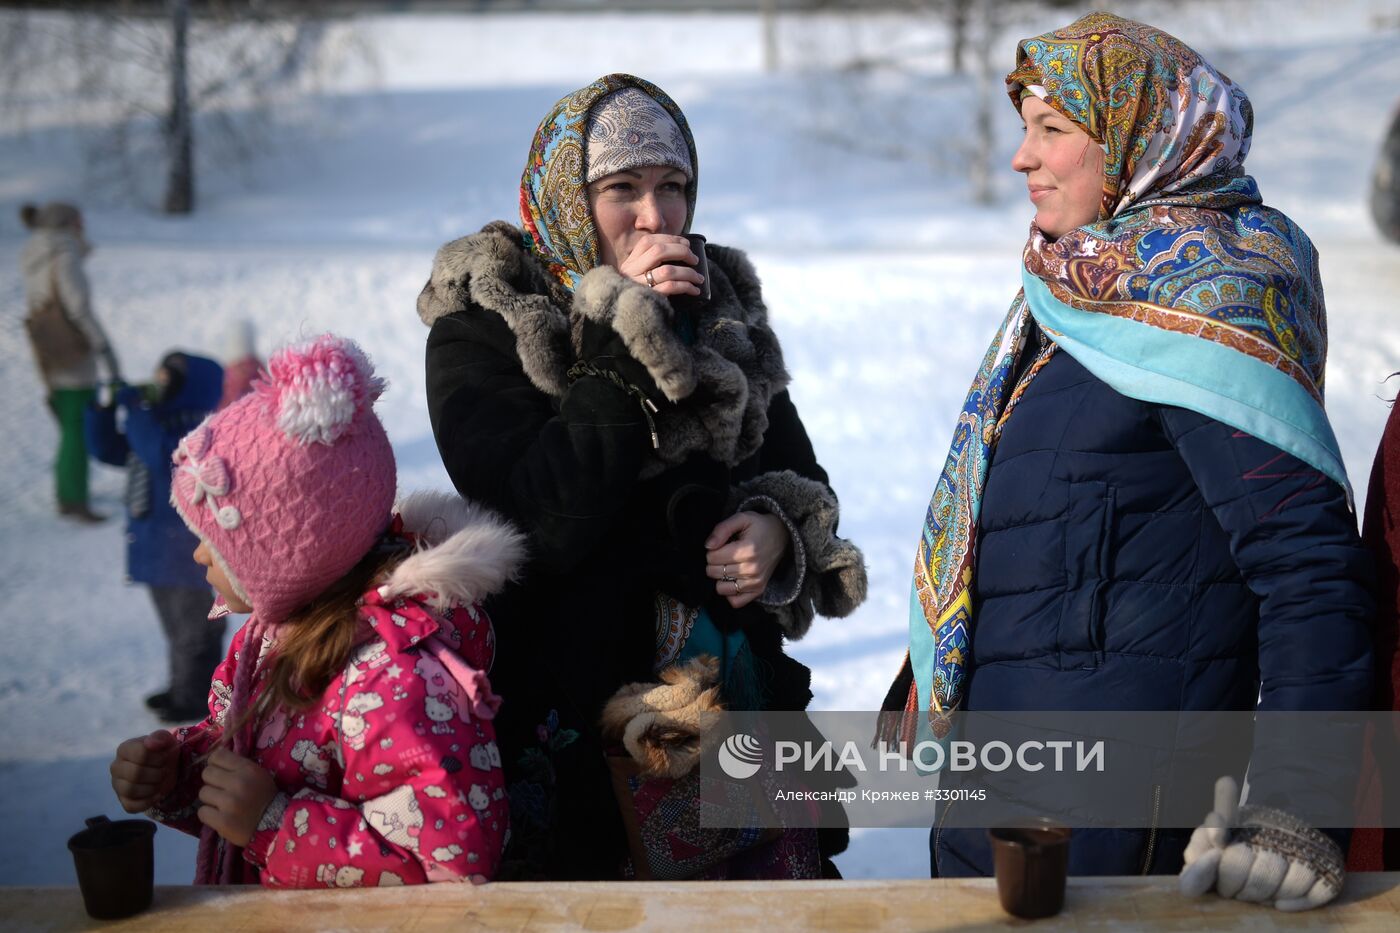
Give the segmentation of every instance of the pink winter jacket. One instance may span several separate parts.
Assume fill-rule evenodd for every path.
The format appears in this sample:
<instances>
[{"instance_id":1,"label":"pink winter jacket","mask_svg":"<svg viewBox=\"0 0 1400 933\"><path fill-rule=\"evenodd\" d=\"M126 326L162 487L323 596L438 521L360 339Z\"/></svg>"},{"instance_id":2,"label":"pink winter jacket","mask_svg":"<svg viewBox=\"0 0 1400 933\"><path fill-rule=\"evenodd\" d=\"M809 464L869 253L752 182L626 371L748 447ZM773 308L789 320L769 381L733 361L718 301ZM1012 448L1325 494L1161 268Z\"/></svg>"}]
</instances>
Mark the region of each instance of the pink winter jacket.
<instances>
[{"instance_id":1,"label":"pink winter jacket","mask_svg":"<svg viewBox=\"0 0 1400 933\"><path fill-rule=\"evenodd\" d=\"M509 808L492 720L497 704L485 675L495 655L492 623L480 606L445 597L487 593L496 586L482 586L447 553L454 543L482 552L497 546L496 563L483 576L504 579L519 565L520 537L492 518L484 536L478 525L406 560L383 587L366 593L361 611L362 640L316 706L287 715L282 709L257 724L252 757L275 777L279 790L235 868L234 881L277 887L351 887L468 880L479 883L492 879L505 841ZM225 724L237 666L243 662L247 624L235 635L228 655L215 672L209 698L210 716L198 725L173 730L181 745L176 788L150 811L154 819L197 836L202 759L213 750ZM457 575L455 584L405 594L404 587L424 582L417 562L434 572ZM252 701L261 693L273 640L268 636L259 647ZM448 649L447 666L438 658Z\"/></svg>"}]
</instances>

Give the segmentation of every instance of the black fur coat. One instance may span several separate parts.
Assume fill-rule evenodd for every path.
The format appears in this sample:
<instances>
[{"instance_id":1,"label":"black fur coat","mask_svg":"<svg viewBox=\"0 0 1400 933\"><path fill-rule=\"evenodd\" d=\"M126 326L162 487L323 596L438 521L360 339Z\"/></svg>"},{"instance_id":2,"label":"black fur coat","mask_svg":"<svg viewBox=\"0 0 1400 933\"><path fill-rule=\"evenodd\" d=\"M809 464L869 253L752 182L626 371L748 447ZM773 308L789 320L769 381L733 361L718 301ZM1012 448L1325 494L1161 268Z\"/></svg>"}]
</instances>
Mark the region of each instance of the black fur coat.
<instances>
[{"instance_id":1,"label":"black fur coat","mask_svg":"<svg viewBox=\"0 0 1400 933\"><path fill-rule=\"evenodd\" d=\"M709 609L720 626L742 627L769 676L765 707L803 710L810 698L809 671L782 653L783 640L805 635L815 615L846 616L866 597L866 571L858 548L837 536L838 505L786 389L788 379L751 264L739 251L708 245L712 300L692 314L693 340L682 340L673 307L665 297L603 266L586 273L572 297L557 288L523 246L518 229L500 222L441 247L417 307L427 326L427 394L434 435L449 475L461 494L496 509L529 533L531 554L521 582L490 605L499 643L493 683L504 699L497 726L512 792L515 877L613 878L626 848L596 728L604 704L623 684L655 680L655 592ZM713 596L713 582L704 578L704 538L714 523L756 499L773 505L794 535L796 595L780 606L752 604L737 613ZM655 448L638 399L605 378L566 375L579 358L584 320L609 326L666 397L654 418L659 443Z\"/></svg>"}]
</instances>

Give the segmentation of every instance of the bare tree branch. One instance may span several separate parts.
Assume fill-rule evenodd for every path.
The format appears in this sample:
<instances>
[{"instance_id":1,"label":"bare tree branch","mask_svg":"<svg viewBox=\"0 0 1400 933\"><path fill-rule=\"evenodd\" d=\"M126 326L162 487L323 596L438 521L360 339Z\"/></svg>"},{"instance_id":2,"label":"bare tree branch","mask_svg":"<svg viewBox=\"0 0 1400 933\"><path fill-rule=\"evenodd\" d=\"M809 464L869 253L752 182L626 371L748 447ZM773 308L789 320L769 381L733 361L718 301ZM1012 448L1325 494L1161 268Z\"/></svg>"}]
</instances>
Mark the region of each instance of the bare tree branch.
<instances>
[{"instance_id":1,"label":"bare tree branch","mask_svg":"<svg viewBox=\"0 0 1400 933\"><path fill-rule=\"evenodd\" d=\"M322 70L330 65L328 36L337 35L335 53L373 61L369 45L342 35L347 30L329 30L320 0L278 5L226 0L165 0L165 17L158 16L151 0L111 0L77 12L0 11L0 115L13 130L24 131L34 114L53 114L54 99L67 101L71 126L82 140L88 182L176 212L193 209L194 176L200 167L229 171L269 149L272 123L265 116L304 87L319 87ZM165 196L152 198L149 190L159 167L165 168ZM185 17L183 55L173 37L180 16ZM207 151L194 144L205 132L217 146Z\"/></svg>"}]
</instances>

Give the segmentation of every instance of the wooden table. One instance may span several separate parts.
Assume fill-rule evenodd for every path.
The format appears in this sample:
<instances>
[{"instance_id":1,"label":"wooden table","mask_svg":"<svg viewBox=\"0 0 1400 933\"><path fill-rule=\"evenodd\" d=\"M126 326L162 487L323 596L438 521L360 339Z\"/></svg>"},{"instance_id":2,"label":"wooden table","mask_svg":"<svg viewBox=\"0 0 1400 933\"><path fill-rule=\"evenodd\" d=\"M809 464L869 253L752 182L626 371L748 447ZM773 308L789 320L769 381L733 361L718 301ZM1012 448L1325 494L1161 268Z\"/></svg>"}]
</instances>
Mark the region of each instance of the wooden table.
<instances>
[{"instance_id":1,"label":"wooden table","mask_svg":"<svg viewBox=\"0 0 1400 933\"><path fill-rule=\"evenodd\" d=\"M1326 909L1292 915L1210 896L1192 900L1175 893L1175 878L1071 878L1064 913L1032 924L1009 917L1000 910L992 880L862 881L765 883L506 883L476 887L445 884L391 889L277 891L243 888L157 887L152 908L124 921L97 922L86 917L77 888L0 888L0 929L7 931L130 930L223 933L296 930L509 931L578 929L593 931L661 930L676 933L707 929L736 933L751 930L992 930L1031 926L1037 931L1070 930L1250 930L1327 928L1392 933L1400 929L1400 872L1352 875L1343 896Z\"/></svg>"}]
</instances>

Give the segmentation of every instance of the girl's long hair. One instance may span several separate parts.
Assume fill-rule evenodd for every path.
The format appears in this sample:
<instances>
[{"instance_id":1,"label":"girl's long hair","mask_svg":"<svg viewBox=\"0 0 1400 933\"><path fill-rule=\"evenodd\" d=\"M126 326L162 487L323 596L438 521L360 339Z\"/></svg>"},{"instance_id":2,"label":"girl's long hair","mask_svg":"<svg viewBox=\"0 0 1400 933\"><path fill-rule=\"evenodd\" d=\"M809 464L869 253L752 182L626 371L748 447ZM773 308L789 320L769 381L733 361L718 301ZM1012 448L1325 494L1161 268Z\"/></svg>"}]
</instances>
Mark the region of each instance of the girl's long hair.
<instances>
[{"instance_id":1,"label":"girl's long hair","mask_svg":"<svg viewBox=\"0 0 1400 933\"><path fill-rule=\"evenodd\" d=\"M229 741L251 722L261 720L265 714L279 707L288 711L306 710L316 704L334 679L344 668L363 631L358 610L361 597L377 582L387 577L413 550L404 538L386 538L340 579L305 606L293 613L278 628L278 639L268 663L267 685L257 702L251 705L233 725L224 730L222 741Z\"/></svg>"}]
</instances>

